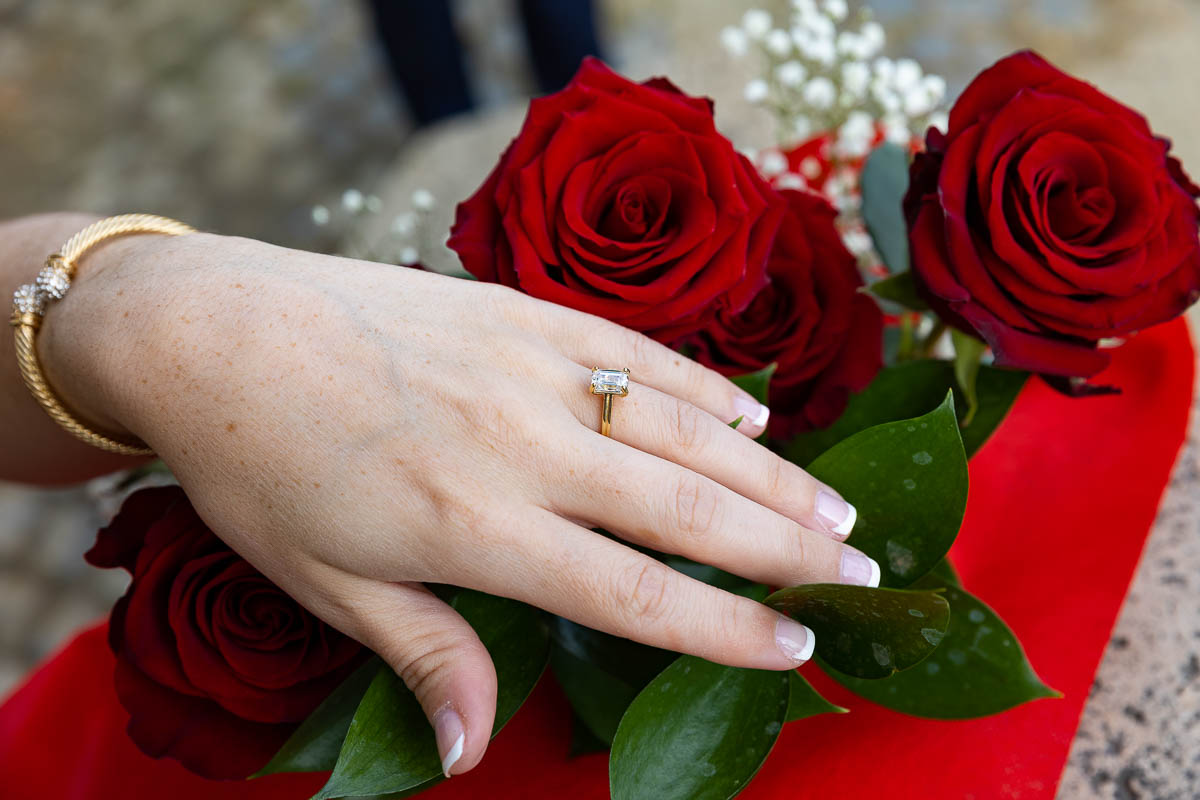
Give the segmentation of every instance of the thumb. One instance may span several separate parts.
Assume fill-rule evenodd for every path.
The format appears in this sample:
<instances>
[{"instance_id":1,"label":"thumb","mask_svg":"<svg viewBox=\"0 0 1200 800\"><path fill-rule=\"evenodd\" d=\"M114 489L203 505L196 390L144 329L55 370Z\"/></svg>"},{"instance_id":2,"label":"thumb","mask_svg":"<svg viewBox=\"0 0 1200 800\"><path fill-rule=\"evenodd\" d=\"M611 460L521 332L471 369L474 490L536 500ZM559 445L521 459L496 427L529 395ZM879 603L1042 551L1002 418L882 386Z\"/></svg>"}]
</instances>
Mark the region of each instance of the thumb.
<instances>
[{"instance_id":1,"label":"thumb","mask_svg":"<svg viewBox=\"0 0 1200 800\"><path fill-rule=\"evenodd\" d=\"M469 771L480 761L489 742L495 716L497 679L490 655L472 628L459 614L419 583L387 583L362 579L366 584L356 598L366 613L356 620L354 636L383 658L414 693L434 729L438 749L445 777Z\"/></svg>"}]
</instances>

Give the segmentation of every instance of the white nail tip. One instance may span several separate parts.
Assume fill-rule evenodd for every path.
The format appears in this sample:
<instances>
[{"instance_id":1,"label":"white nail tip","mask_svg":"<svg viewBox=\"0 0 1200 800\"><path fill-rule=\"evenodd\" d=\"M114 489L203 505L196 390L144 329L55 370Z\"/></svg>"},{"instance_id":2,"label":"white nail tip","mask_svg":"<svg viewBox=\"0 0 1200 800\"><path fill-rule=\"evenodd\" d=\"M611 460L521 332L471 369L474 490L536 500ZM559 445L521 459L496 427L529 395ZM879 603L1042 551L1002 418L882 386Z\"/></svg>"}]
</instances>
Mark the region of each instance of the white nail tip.
<instances>
[{"instance_id":1,"label":"white nail tip","mask_svg":"<svg viewBox=\"0 0 1200 800\"><path fill-rule=\"evenodd\" d=\"M450 772L451 767L459 760L463 752L465 737L465 732L460 734L453 745L442 759L442 770L445 777L447 778L451 777Z\"/></svg>"},{"instance_id":2,"label":"white nail tip","mask_svg":"<svg viewBox=\"0 0 1200 800\"><path fill-rule=\"evenodd\" d=\"M760 404L758 412L754 418L749 420L751 426L758 428L765 428L769 419L770 409L765 405Z\"/></svg>"},{"instance_id":3,"label":"white nail tip","mask_svg":"<svg viewBox=\"0 0 1200 800\"><path fill-rule=\"evenodd\" d=\"M838 525L832 528L832 532L840 536L846 536L852 531L857 519L857 509L851 504L847 503L849 510L847 517ZM878 572L877 564L874 569Z\"/></svg>"},{"instance_id":4,"label":"white nail tip","mask_svg":"<svg viewBox=\"0 0 1200 800\"><path fill-rule=\"evenodd\" d=\"M815 650L815 633L807 626L802 626L806 633L805 642L802 648L796 655L797 661L806 662L811 658Z\"/></svg>"},{"instance_id":5,"label":"white nail tip","mask_svg":"<svg viewBox=\"0 0 1200 800\"><path fill-rule=\"evenodd\" d=\"M881 580L881 570L879 564L874 559L867 557L871 567L871 575L867 585L870 587L879 587Z\"/></svg>"}]
</instances>

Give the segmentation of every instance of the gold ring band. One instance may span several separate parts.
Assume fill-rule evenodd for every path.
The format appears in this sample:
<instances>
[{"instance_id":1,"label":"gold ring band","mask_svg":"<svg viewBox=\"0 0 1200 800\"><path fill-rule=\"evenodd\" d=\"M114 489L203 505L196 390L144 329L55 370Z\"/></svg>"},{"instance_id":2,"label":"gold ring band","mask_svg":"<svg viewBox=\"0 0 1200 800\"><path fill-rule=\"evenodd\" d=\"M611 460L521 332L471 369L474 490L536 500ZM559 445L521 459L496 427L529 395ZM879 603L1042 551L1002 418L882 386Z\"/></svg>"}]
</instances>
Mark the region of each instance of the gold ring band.
<instances>
[{"instance_id":1,"label":"gold ring band","mask_svg":"<svg viewBox=\"0 0 1200 800\"><path fill-rule=\"evenodd\" d=\"M592 394L602 396L603 400L600 427L600 433L607 437L611 437L611 418L613 398L617 396L624 396L628 394L629 376L629 369L604 369L593 367L591 376L590 389Z\"/></svg>"}]
</instances>

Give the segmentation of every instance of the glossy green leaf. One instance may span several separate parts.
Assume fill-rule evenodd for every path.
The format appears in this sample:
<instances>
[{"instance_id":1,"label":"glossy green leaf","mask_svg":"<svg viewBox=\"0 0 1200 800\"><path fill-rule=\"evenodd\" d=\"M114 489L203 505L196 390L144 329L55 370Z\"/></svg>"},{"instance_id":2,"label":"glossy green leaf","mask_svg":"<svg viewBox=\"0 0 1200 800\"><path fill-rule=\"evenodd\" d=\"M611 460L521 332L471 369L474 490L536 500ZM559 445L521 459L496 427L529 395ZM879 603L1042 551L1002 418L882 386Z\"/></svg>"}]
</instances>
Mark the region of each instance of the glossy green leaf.
<instances>
[{"instance_id":1,"label":"glossy green leaf","mask_svg":"<svg viewBox=\"0 0 1200 800\"><path fill-rule=\"evenodd\" d=\"M820 695L804 677L794 670L789 673L789 702L786 721L791 722L824 713L848 713L848 709L833 704Z\"/></svg>"},{"instance_id":2,"label":"glossy green leaf","mask_svg":"<svg viewBox=\"0 0 1200 800\"><path fill-rule=\"evenodd\" d=\"M963 584L956 570L948 558L943 558L930 572L927 578L936 578L936 585L941 586L962 588Z\"/></svg>"},{"instance_id":3,"label":"glossy green leaf","mask_svg":"<svg viewBox=\"0 0 1200 800\"><path fill-rule=\"evenodd\" d=\"M949 625L950 611L946 599L938 592L872 588L839 584L810 584L778 590L766 599L767 604L805 624L816 633L816 657L844 673L867 679L883 678L916 665L937 647Z\"/></svg>"},{"instance_id":4,"label":"glossy green leaf","mask_svg":"<svg viewBox=\"0 0 1200 800\"><path fill-rule=\"evenodd\" d=\"M954 368L956 381L963 394L967 407L967 413L963 416L962 427L969 427L979 409L977 379L981 366L981 359L987 350L987 345L978 339L952 328L951 336L955 353Z\"/></svg>"},{"instance_id":5,"label":"glossy green leaf","mask_svg":"<svg viewBox=\"0 0 1200 800\"><path fill-rule=\"evenodd\" d=\"M908 230L902 207L903 199L908 187L909 175L909 157L904 149L892 143L884 143L875 149L866 160L861 175L862 215L878 252L891 273L905 272L909 267Z\"/></svg>"},{"instance_id":6,"label":"glossy green leaf","mask_svg":"<svg viewBox=\"0 0 1200 800\"><path fill-rule=\"evenodd\" d=\"M677 654L598 631L560 617L552 617L549 624L550 632L555 644L575 656L618 678L639 691L677 658Z\"/></svg>"},{"instance_id":7,"label":"glossy green leaf","mask_svg":"<svg viewBox=\"0 0 1200 800\"><path fill-rule=\"evenodd\" d=\"M891 302L904 309L912 311L923 311L928 310L929 306L921 297L917 291L911 271L904 271L876 281L865 287L866 291L878 298Z\"/></svg>"},{"instance_id":8,"label":"glossy green leaf","mask_svg":"<svg viewBox=\"0 0 1200 800\"><path fill-rule=\"evenodd\" d=\"M809 465L809 473L836 489L857 509L858 517L849 540L851 544L878 561L882 572L881 587L904 587L921 577L943 558L956 538L965 510L968 485L967 464L954 411L953 399L948 392L941 405L923 416L873 427L859 432L830 449Z\"/></svg>"},{"instance_id":9,"label":"glossy green leaf","mask_svg":"<svg viewBox=\"0 0 1200 800\"><path fill-rule=\"evenodd\" d=\"M882 680L862 680L833 669L827 670L832 677L857 694L894 710L918 716L942 719L966 719L995 714L1035 699L1062 696L1042 682L1030 665L1016 637L1003 621L983 602L958 587L945 586L945 593L953 612L946 634L936 651L916 667ZM917 584L924 587L940 587L946 584L940 577L929 575Z\"/></svg>"},{"instance_id":10,"label":"glossy green leaf","mask_svg":"<svg viewBox=\"0 0 1200 800\"><path fill-rule=\"evenodd\" d=\"M730 427L736 429L744 420L744 415L741 415L731 422L729 424Z\"/></svg>"},{"instance_id":11,"label":"glossy green leaf","mask_svg":"<svg viewBox=\"0 0 1200 800\"><path fill-rule=\"evenodd\" d=\"M592 736L607 746L611 745L622 716L643 686L634 686L622 679L600 668L593 662L579 657L556 643L551 649L550 664L555 677L562 688L576 714L578 721L584 725Z\"/></svg>"},{"instance_id":12,"label":"glossy green leaf","mask_svg":"<svg viewBox=\"0 0 1200 800\"><path fill-rule=\"evenodd\" d=\"M853 434L872 426L919 415L938 404L956 384L953 364L937 360L918 360L885 368L864 392L852 396L845 412L832 427L802 434L781 449L785 457L802 466L809 464L822 453ZM977 451L1005 417L1028 377L1028 373L984 366L980 369L976 383L979 401L979 410L969 426L961 428L964 449L969 457ZM960 420L967 410L961 397L955 397Z\"/></svg>"},{"instance_id":13,"label":"glossy green leaf","mask_svg":"<svg viewBox=\"0 0 1200 800\"><path fill-rule=\"evenodd\" d=\"M314 800L408 791L440 776L440 764L432 729L415 697L391 669L384 667L375 675L353 718L333 773ZM497 711L493 735L503 727L524 701L542 673L548 658L549 640L539 612L524 604L472 591L461 591L454 597L453 606L475 629L495 664L498 682Z\"/></svg>"},{"instance_id":14,"label":"glossy green leaf","mask_svg":"<svg viewBox=\"0 0 1200 800\"><path fill-rule=\"evenodd\" d=\"M755 372L737 376L730 378L731 382L748 393L761 403L767 404L768 400L770 380L777 368L777 364L773 363Z\"/></svg>"},{"instance_id":15,"label":"glossy green leaf","mask_svg":"<svg viewBox=\"0 0 1200 800\"><path fill-rule=\"evenodd\" d=\"M788 673L726 667L684 655L668 667L639 694L622 719L613 744L609 764L611 797L615 800L725 800L736 795L756 773L772 748L789 711L790 688Z\"/></svg>"},{"instance_id":16,"label":"glossy green leaf","mask_svg":"<svg viewBox=\"0 0 1200 800\"><path fill-rule=\"evenodd\" d=\"M374 656L355 671L322 702L297 729L267 765L252 777L284 772L305 772L328 771L333 769L356 709L375 675L381 669L381 661Z\"/></svg>"}]
</instances>

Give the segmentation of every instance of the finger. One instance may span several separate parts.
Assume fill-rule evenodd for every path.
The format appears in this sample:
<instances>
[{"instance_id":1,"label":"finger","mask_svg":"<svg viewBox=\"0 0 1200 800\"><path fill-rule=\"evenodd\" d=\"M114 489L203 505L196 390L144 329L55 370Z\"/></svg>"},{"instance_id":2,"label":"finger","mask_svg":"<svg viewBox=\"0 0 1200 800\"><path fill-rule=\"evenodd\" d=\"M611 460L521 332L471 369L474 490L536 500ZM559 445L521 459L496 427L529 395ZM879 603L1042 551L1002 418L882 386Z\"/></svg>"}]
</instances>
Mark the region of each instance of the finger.
<instances>
[{"instance_id":1,"label":"finger","mask_svg":"<svg viewBox=\"0 0 1200 800\"><path fill-rule=\"evenodd\" d=\"M574 478L560 483L560 495L551 501L556 512L600 526L632 542L660 551L682 555L701 563L710 564L758 582L784 586L818 582L879 586L879 564L858 550L742 496L704 475L601 436L587 436L588 444L579 449L585 464L574 468Z\"/></svg>"},{"instance_id":2,"label":"finger","mask_svg":"<svg viewBox=\"0 0 1200 800\"><path fill-rule=\"evenodd\" d=\"M708 477L741 495L813 530L843 542L850 534L857 518L857 510L835 490L769 450L739 435L718 419L689 403L646 386L631 381L628 396L614 399L611 434L614 439ZM595 412L595 397L577 398L583 417Z\"/></svg>"},{"instance_id":3,"label":"finger","mask_svg":"<svg viewBox=\"0 0 1200 800\"><path fill-rule=\"evenodd\" d=\"M412 583L386 583L338 572L340 602L330 623L357 639L384 659L415 695L433 727L444 774L448 777L469 771L481 760L490 738L496 708L497 678L490 656L470 624L420 584Z\"/></svg>"},{"instance_id":4,"label":"finger","mask_svg":"<svg viewBox=\"0 0 1200 800\"><path fill-rule=\"evenodd\" d=\"M564 309L573 324L562 325L557 330L571 332L560 343L563 353L584 366L620 369L628 368L632 377L640 382L698 406L726 424L741 419L737 428L738 434L754 438L765 432L770 412L768 408L718 373L641 334L600 318Z\"/></svg>"},{"instance_id":5,"label":"finger","mask_svg":"<svg viewBox=\"0 0 1200 800\"><path fill-rule=\"evenodd\" d=\"M526 602L590 627L656 647L694 655L730 666L776 670L794 668L811 657L816 639L811 630L758 602L711 587L608 538L575 525L544 509L532 509L508 526L482 538L472 557L454 564L455 580L477 589Z\"/></svg>"}]
</instances>

